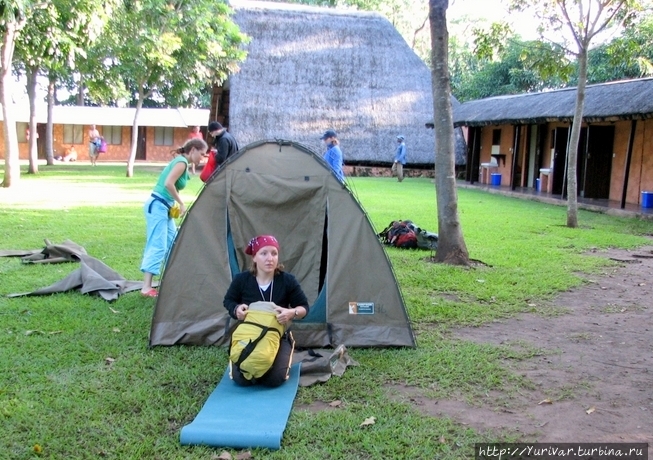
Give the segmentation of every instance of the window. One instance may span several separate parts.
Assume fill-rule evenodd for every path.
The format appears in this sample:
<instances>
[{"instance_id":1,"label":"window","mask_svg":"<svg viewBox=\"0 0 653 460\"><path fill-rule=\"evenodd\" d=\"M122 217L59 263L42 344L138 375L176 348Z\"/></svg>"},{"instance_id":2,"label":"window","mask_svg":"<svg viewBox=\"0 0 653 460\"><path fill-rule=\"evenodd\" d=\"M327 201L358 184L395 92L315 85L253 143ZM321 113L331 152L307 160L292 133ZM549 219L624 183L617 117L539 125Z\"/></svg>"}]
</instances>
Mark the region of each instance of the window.
<instances>
[{"instance_id":1,"label":"window","mask_svg":"<svg viewBox=\"0 0 653 460\"><path fill-rule=\"evenodd\" d=\"M101 131L104 138L108 145L122 145L122 126L103 126Z\"/></svg>"},{"instance_id":2,"label":"window","mask_svg":"<svg viewBox=\"0 0 653 460\"><path fill-rule=\"evenodd\" d=\"M28 141L26 133L28 128L28 123L24 122L16 122L16 126L18 142L21 143L27 143Z\"/></svg>"},{"instance_id":3,"label":"window","mask_svg":"<svg viewBox=\"0 0 653 460\"><path fill-rule=\"evenodd\" d=\"M492 145L500 145L501 137L501 129L494 129L492 132Z\"/></svg>"},{"instance_id":4,"label":"window","mask_svg":"<svg viewBox=\"0 0 653 460\"><path fill-rule=\"evenodd\" d=\"M64 133L63 136L63 144L83 144L83 125L64 125L63 128Z\"/></svg>"},{"instance_id":5,"label":"window","mask_svg":"<svg viewBox=\"0 0 653 460\"><path fill-rule=\"evenodd\" d=\"M163 145L168 146L173 145L173 139L174 127L155 127L154 134L154 145Z\"/></svg>"}]
</instances>

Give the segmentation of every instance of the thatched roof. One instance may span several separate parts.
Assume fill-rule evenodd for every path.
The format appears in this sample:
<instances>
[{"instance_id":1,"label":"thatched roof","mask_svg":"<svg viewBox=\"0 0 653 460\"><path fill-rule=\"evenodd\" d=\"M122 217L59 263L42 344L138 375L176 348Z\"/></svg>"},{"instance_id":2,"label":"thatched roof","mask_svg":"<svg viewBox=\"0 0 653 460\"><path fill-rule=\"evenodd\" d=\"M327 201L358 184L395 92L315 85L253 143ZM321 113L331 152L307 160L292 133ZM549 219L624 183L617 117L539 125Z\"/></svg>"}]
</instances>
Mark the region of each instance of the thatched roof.
<instances>
[{"instance_id":1,"label":"thatched roof","mask_svg":"<svg viewBox=\"0 0 653 460\"><path fill-rule=\"evenodd\" d=\"M433 118L433 107L430 70L412 50L392 25L380 14L265 2L231 1L235 13L233 19L251 39L246 60L241 64L241 70L230 77L229 128L241 146L262 139L280 138L296 141L318 152L324 151L319 138L327 128L337 130L346 162L391 162L396 146L396 135L405 135L409 163L434 163L434 132L424 129L423 119Z\"/></svg>"},{"instance_id":2,"label":"thatched roof","mask_svg":"<svg viewBox=\"0 0 653 460\"><path fill-rule=\"evenodd\" d=\"M577 92L575 87L555 91L506 96L500 96L466 102L454 107L454 126L475 126L513 124L532 124L556 121L572 122ZM653 118L653 78L640 79L614 82L586 86L585 102L583 118L586 122L610 121Z\"/></svg>"}]
</instances>

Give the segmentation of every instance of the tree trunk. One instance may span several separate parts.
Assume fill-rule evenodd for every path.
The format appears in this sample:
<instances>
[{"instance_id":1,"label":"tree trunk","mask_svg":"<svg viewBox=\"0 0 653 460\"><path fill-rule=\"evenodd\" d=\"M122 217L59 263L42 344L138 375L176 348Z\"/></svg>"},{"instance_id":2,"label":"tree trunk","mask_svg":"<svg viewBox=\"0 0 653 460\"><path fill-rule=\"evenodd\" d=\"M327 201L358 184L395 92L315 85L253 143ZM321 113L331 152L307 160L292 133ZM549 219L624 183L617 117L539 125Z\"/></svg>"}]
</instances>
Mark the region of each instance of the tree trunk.
<instances>
[{"instance_id":1,"label":"tree trunk","mask_svg":"<svg viewBox=\"0 0 653 460\"><path fill-rule=\"evenodd\" d=\"M84 106L84 82L83 84L84 79L82 75L80 75L80 79L78 85L76 97L76 105L79 106Z\"/></svg>"},{"instance_id":2,"label":"tree trunk","mask_svg":"<svg viewBox=\"0 0 653 460\"><path fill-rule=\"evenodd\" d=\"M127 170L126 177L130 178L133 177L135 159L137 151L138 143L138 118L140 110L143 104L143 98L139 97L136 105L136 109L132 129L132 134L131 143L130 154L127 165Z\"/></svg>"},{"instance_id":3,"label":"tree trunk","mask_svg":"<svg viewBox=\"0 0 653 460\"><path fill-rule=\"evenodd\" d=\"M569 144L567 150L567 226L571 228L578 228L577 178L577 163L579 142L584 109L585 95L585 91L587 76L587 64L588 58L586 45L582 44L579 51L578 60L579 67L578 76L577 94Z\"/></svg>"},{"instance_id":4,"label":"tree trunk","mask_svg":"<svg viewBox=\"0 0 653 460\"><path fill-rule=\"evenodd\" d=\"M51 73L49 76L47 94L47 118L45 142L47 165L51 166L54 164L53 137L53 108L55 104L55 88L56 78Z\"/></svg>"},{"instance_id":5,"label":"tree trunk","mask_svg":"<svg viewBox=\"0 0 653 460\"><path fill-rule=\"evenodd\" d=\"M28 174L38 174L38 156L37 145L38 133L36 119L36 86L37 82L38 68L34 67L26 67L26 87L29 103L29 133L30 133L28 141L29 163Z\"/></svg>"},{"instance_id":6,"label":"tree trunk","mask_svg":"<svg viewBox=\"0 0 653 460\"><path fill-rule=\"evenodd\" d=\"M18 143L15 120L13 112L10 106L12 99L11 97L13 80L11 71L16 32L16 24L6 20L4 27L4 32L0 49L0 57L1 61L0 72L0 100L4 117L3 128L5 143L5 168L2 186L9 187L17 183L20 178L20 169Z\"/></svg>"},{"instance_id":7,"label":"tree trunk","mask_svg":"<svg viewBox=\"0 0 653 460\"><path fill-rule=\"evenodd\" d=\"M457 209L457 194L455 178L455 141L451 101L450 79L448 65L448 33L446 21L446 11L448 7L448 0L429 0L429 13L431 32L432 87L434 108L434 129L436 142L435 163L435 183L438 213L438 246L435 259L439 262L456 265L469 265L469 255L464 240Z\"/></svg>"}]
</instances>

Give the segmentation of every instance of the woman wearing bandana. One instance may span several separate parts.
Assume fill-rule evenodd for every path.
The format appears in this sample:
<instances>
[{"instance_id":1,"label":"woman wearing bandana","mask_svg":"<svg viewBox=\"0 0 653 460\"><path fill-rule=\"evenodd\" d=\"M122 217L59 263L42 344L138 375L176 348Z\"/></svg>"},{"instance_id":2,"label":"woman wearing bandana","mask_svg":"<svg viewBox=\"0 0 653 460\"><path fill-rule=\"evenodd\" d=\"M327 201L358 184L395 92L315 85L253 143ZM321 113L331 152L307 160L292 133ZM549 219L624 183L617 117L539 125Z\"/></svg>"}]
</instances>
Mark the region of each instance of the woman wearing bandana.
<instances>
[{"instance_id":1,"label":"woman wearing bandana","mask_svg":"<svg viewBox=\"0 0 653 460\"><path fill-rule=\"evenodd\" d=\"M308 313L308 301L298 282L294 276L289 273L283 271L283 265L279 263L279 245L277 239L271 235L262 235L251 239L246 248L245 252L252 257L252 264L250 269L235 276L225 296L223 304L232 318L243 321L246 317L250 303L262 301L274 303L277 320L281 325L288 325L291 321L304 318ZM281 385L287 378L294 344L290 340L282 339L280 347L271 369L254 382L245 379L239 369L234 365L232 375L235 382L242 385L260 384L272 387Z\"/></svg>"}]
</instances>

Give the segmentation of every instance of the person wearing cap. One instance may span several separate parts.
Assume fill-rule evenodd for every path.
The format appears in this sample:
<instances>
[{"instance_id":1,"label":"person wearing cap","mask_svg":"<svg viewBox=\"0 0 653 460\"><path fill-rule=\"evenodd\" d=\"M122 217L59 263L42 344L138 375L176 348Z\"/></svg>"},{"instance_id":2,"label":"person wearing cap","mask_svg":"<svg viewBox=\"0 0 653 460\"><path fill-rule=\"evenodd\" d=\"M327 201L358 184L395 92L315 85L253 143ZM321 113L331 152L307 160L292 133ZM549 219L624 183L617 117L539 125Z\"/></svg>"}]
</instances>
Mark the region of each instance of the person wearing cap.
<instances>
[{"instance_id":1,"label":"person wearing cap","mask_svg":"<svg viewBox=\"0 0 653 460\"><path fill-rule=\"evenodd\" d=\"M339 145L336 132L330 129L325 132L321 138L326 144L327 148L323 158L329 165L339 181L344 183L345 179L343 169L343 155Z\"/></svg>"},{"instance_id":2,"label":"person wearing cap","mask_svg":"<svg viewBox=\"0 0 653 460\"><path fill-rule=\"evenodd\" d=\"M242 321L246 318L248 310L250 304L261 301L274 303L278 322L283 325L287 325L293 320L303 319L307 314L309 310L307 298L295 277L289 273L283 271L284 267L279 262L279 243L273 235L261 235L251 239L245 248L245 253L253 258L250 270L239 273L233 279L225 295L223 304L232 318ZM291 362L294 344L290 340L282 339L280 347L271 369L261 377L257 379L255 383L273 387L279 385L286 381ZM234 381L241 385L250 385L254 382L245 379L239 369L234 365L232 371Z\"/></svg>"},{"instance_id":3,"label":"person wearing cap","mask_svg":"<svg viewBox=\"0 0 653 460\"><path fill-rule=\"evenodd\" d=\"M394 161L392 168L392 172L396 174L398 179L398 182L402 182L404 177L403 174L403 167L406 163L406 157L405 136L399 134L396 138L398 144L397 148L395 152Z\"/></svg>"},{"instance_id":4,"label":"person wearing cap","mask_svg":"<svg viewBox=\"0 0 653 460\"><path fill-rule=\"evenodd\" d=\"M226 160L238 151L238 146L234 137L217 121L214 121L208 124L208 132L213 138L213 146L215 150L215 156L216 164L219 165L223 164Z\"/></svg>"}]
</instances>

